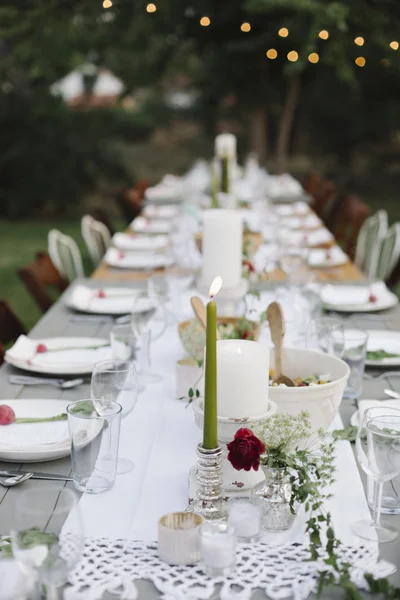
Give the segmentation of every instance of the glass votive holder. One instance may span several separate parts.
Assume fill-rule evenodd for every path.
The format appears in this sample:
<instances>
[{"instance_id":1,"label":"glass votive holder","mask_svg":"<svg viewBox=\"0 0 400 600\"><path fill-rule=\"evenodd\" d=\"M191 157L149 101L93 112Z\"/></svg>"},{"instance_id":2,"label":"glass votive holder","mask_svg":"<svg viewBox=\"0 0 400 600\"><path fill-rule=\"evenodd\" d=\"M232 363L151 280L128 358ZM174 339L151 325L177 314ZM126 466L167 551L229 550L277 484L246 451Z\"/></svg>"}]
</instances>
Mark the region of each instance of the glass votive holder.
<instances>
[{"instance_id":1,"label":"glass votive holder","mask_svg":"<svg viewBox=\"0 0 400 600\"><path fill-rule=\"evenodd\" d=\"M228 523L232 526L235 531L236 536L239 542L253 542L259 539L261 532L262 510L262 503L260 498L256 497L252 498L246 497L233 497L228 500Z\"/></svg>"},{"instance_id":2,"label":"glass votive holder","mask_svg":"<svg viewBox=\"0 0 400 600\"><path fill-rule=\"evenodd\" d=\"M189 512L176 512L165 515L159 520L158 527L158 547L160 559L171 565L189 565L194 564L200 560L200 543L199 530L204 520L202 516L198 514Z\"/></svg>"},{"instance_id":3,"label":"glass votive holder","mask_svg":"<svg viewBox=\"0 0 400 600\"><path fill-rule=\"evenodd\" d=\"M231 575L234 569L236 561L236 546L237 542L235 532L232 526L227 523L219 521L210 521L203 524L200 529L200 542L202 562L202 566L205 573L211 578Z\"/></svg>"}]
</instances>

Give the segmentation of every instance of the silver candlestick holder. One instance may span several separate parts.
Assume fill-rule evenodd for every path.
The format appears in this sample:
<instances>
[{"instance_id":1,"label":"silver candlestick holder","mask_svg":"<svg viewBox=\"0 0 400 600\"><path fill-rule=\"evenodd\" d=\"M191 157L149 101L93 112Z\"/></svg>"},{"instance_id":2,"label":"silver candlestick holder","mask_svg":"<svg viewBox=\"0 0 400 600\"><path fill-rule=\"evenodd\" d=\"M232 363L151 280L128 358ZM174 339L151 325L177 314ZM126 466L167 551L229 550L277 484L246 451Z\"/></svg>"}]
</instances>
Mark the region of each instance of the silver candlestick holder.
<instances>
[{"instance_id":1,"label":"silver candlestick holder","mask_svg":"<svg viewBox=\"0 0 400 600\"><path fill-rule=\"evenodd\" d=\"M227 518L227 503L222 494L222 470L221 463L223 455L223 449L219 446L214 449L206 449L200 444L197 445L197 454L198 458L196 467L197 493L197 497L192 499L189 504L187 511L197 513L204 517L207 520L219 520Z\"/></svg>"}]
</instances>

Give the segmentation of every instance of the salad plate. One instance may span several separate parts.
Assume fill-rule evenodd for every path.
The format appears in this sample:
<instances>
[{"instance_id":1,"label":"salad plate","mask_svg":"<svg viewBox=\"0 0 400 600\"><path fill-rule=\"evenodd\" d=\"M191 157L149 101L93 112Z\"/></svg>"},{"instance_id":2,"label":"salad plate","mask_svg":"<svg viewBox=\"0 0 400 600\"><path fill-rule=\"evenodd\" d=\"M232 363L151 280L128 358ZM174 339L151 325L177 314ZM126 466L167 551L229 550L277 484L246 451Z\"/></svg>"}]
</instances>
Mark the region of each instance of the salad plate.
<instances>
[{"instance_id":1,"label":"salad plate","mask_svg":"<svg viewBox=\"0 0 400 600\"><path fill-rule=\"evenodd\" d=\"M109 359L112 355L108 340L99 338L83 337L59 337L40 339L31 339L22 334L12 347L5 353L5 361L12 366L28 371L52 375L82 375L91 373L95 364L100 361Z\"/></svg>"},{"instance_id":2,"label":"salad plate","mask_svg":"<svg viewBox=\"0 0 400 600\"><path fill-rule=\"evenodd\" d=\"M76 284L71 293L66 300L66 305L70 308L77 311L94 314L118 315L127 314L131 312L133 304L141 291L127 288L107 287L96 289L80 284Z\"/></svg>"},{"instance_id":3,"label":"salad plate","mask_svg":"<svg viewBox=\"0 0 400 600\"><path fill-rule=\"evenodd\" d=\"M396 331L380 330L369 330L368 333L367 354L366 365L374 367L400 367L400 332Z\"/></svg>"},{"instance_id":4,"label":"salad plate","mask_svg":"<svg viewBox=\"0 0 400 600\"><path fill-rule=\"evenodd\" d=\"M150 253L128 253L122 252L114 248L109 248L104 256L104 260L109 266L124 269L149 269L166 268L172 266L174 263L174 259L164 254Z\"/></svg>"},{"instance_id":5,"label":"salad plate","mask_svg":"<svg viewBox=\"0 0 400 600\"><path fill-rule=\"evenodd\" d=\"M324 286L321 291L321 299L325 309L338 312L351 313L366 313L379 311L388 309L397 305L399 300L386 286L384 282L380 281L375 283L370 286L362 285L333 285L329 284Z\"/></svg>"}]
</instances>

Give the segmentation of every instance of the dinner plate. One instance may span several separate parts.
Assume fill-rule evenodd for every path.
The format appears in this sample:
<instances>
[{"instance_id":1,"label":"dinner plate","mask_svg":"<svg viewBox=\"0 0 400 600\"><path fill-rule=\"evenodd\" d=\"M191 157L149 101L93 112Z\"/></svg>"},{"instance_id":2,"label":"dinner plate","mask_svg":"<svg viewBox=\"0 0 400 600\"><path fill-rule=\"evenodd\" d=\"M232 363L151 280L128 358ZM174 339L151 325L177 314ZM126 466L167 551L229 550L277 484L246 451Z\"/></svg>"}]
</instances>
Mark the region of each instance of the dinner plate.
<instances>
[{"instance_id":1,"label":"dinner plate","mask_svg":"<svg viewBox=\"0 0 400 600\"><path fill-rule=\"evenodd\" d=\"M322 287L321 296L323 307L327 310L348 313L367 313L390 309L398 304L398 297L390 291L383 282L377 282L370 287L371 292L375 296L374 301L368 300L370 293L365 286L347 285L329 285ZM350 300L348 304L341 302L332 301L332 297L340 299L340 294L348 296ZM359 303L355 298L360 298ZM362 296L367 298L366 302Z\"/></svg>"},{"instance_id":2,"label":"dinner plate","mask_svg":"<svg viewBox=\"0 0 400 600\"><path fill-rule=\"evenodd\" d=\"M376 407L400 409L400 401L392 399L390 400L361 400L360 403L364 404L364 409L362 413L369 408ZM360 418L360 411L356 410L352 415L350 419L350 424L356 427L361 427Z\"/></svg>"},{"instance_id":3,"label":"dinner plate","mask_svg":"<svg viewBox=\"0 0 400 600\"><path fill-rule=\"evenodd\" d=\"M369 366L378 367L396 367L400 366L400 331L374 330L369 330L368 335L367 352L383 350L392 354L398 354L399 356L390 358L374 359L367 359L365 363Z\"/></svg>"},{"instance_id":4,"label":"dinner plate","mask_svg":"<svg viewBox=\"0 0 400 600\"><path fill-rule=\"evenodd\" d=\"M111 358L111 351L108 340L104 339L87 337L58 337L33 340L24 336L20 336L15 344L5 353L5 361L13 366L27 371L55 375L82 375L92 373L94 366L97 362ZM46 351L37 351L39 346Z\"/></svg>"},{"instance_id":5,"label":"dinner plate","mask_svg":"<svg viewBox=\"0 0 400 600\"><path fill-rule=\"evenodd\" d=\"M145 206L141 214L146 218L155 219L170 219L175 217L178 213L178 207L174 205L158 205L150 204Z\"/></svg>"},{"instance_id":6,"label":"dinner plate","mask_svg":"<svg viewBox=\"0 0 400 600\"><path fill-rule=\"evenodd\" d=\"M100 289L94 289L87 286L78 284L74 286L73 290L66 300L66 305L70 308L77 311L94 314L119 315L130 313L135 300L141 291L126 288L110 287L104 287Z\"/></svg>"},{"instance_id":7,"label":"dinner plate","mask_svg":"<svg viewBox=\"0 0 400 600\"><path fill-rule=\"evenodd\" d=\"M133 253L121 252L114 248L109 248L104 256L104 260L109 266L124 269L149 269L166 268L172 266L174 263L174 259L164 254L148 253Z\"/></svg>"},{"instance_id":8,"label":"dinner plate","mask_svg":"<svg viewBox=\"0 0 400 600\"><path fill-rule=\"evenodd\" d=\"M172 228L172 224L169 220L151 219L147 219L143 217L137 217L131 224L130 226L133 231L137 233L154 234L169 234Z\"/></svg>"},{"instance_id":9,"label":"dinner plate","mask_svg":"<svg viewBox=\"0 0 400 600\"><path fill-rule=\"evenodd\" d=\"M114 246L120 250L124 251L153 252L165 249L168 245L168 237L165 235L138 235L126 233L116 233L112 239Z\"/></svg>"},{"instance_id":10,"label":"dinner plate","mask_svg":"<svg viewBox=\"0 0 400 600\"><path fill-rule=\"evenodd\" d=\"M70 444L67 420L47 423L17 424L2 426L0 446L0 460L12 462L41 462L59 459L70 455ZM0 404L7 404L13 409L17 418L30 417L35 418L50 417L65 413L70 400L48 399L44 400L38 399L30 399L26 400L1 400Z\"/></svg>"},{"instance_id":11,"label":"dinner plate","mask_svg":"<svg viewBox=\"0 0 400 600\"><path fill-rule=\"evenodd\" d=\"M311 249L308 256L308 262L310 267L315 268L328 268L341 266L347 263L349 259L347 255L342 251L340 247L336 246L328 249Z\"/></svg>"}]
</instances>

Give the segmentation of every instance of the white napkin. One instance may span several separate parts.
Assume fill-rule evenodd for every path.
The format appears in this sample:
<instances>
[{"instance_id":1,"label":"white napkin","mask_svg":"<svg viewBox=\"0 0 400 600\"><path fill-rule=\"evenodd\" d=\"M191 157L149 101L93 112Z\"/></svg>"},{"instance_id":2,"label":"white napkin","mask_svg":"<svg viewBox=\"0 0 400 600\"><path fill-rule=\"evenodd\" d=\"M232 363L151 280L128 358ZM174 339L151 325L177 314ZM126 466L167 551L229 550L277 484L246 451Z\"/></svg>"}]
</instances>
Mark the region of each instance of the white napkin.
<instances>
[{"instance_id":1,"label":"white napkin","mask_svg":"<svg viewBox=\"0 0 400 600\"><path fill-rule=\"evenodd\" d=\"M91 288L82 284L78 284L74 286L69 299L69 303L74 309L90 312L106 314L110 311L114 314L126 314L130 312L134 301L138 294L137 290L133 290L126 288L110 288L106 287L101 290Z\"/></svg>"},{"instance_id":2,"label":"white napkin","mask_svg":"<svg viewBox=\"0 0 400 600\"><path fill-rule=\"evenodd\" d=\"M375 295L378 298L387 293L386 285L382 282L377 282L368 287L369 286L345 285L327 285L322 288L321 295L322 302L329 305L340 306L356 306L369 305L369 298L371 294Z\"/></svg>"},{"instance_id":3,"label":"white napkin","mask_svg":"<svg viewBox=\"0 0 400 600\"><path fill-rule=\"evenodd\" d=\"M391 408L400 409L400 400L386 400L382 401L372 400L360 400L358 403L358 407L359 421L361 426L365 411L371 408L379 407L380 408ZM385 414L383 410L382 414ZM380 416L377 413L376 416Z\"/></svg>"},{"instance_id":4,"label":"white napkin","mask_svg":"<svg viewBox=\"0 0 400 600\"><path fill-rule=\"evenodd\" d=\"M309 253L308 263L312 267L323 266L321 267L330 266L338 266L344 264L348 261L348 257L339 246L333 246L327 250L325 249L311 249Z\"/></svg>"},{"instance_id":5,"label":"white napkin","mask_svg":"<svg viewBox=\"0 0 400 600\"><path fill-rule=\"evenodd\" d=\"M2 427L1 435L0 448L4 445L11 445L25 448L35 446L69 444L68 422L66 420L51 422L18 424L18 423ZM14 410L17 418L23 416L30 417L39 416L34 414L28 415L25 410L23 415L19 414L17 409Z\"/></svg>"},{"instance_id":6,"label":"white napkin","mask_svg":"<svg viewBox=\"0 0 400 600\"><path fill-rule=\"evenodd\" d=\"M110 266L121 268L134 269L154 269L172 266L174 263L174 259L164 254L146 253L124 253L112 247L107 250L103 260Z\"/></svg>"},{"instance_id":7,"label":"white napkin","mask_svg":"<svg viewBox=\"0 0 400 600\"><path fill-rule=\"evenodd\" d=\"M106 342L101 339L95 340L86 340L82 338L78 340L74 338L65 338L56 340L49 339L44 341L31 339L22 334L13 346L6 352L6 357L19 362L29 362L36 366L55 366L59 367L64 365L68 371L72 368L81 367L88 365L93 365L97 362L111 358L111 347L102 345ZM37 345L45 342L48 352L37 353ZM98 346L103 346L96 349L86 349L89 343L91 347ZM54 352L50 350L56 350L61 347L65 349ZM77 349L80 345L83 349ZM71 350L66 349L70 346Z\"/></svg>"},{"instance_id":8,"label":"white napkin","mask_svg":"<svg viewBox=\"0 0 400 600\"><path fill-rule=\"evenodd\" d=\"M301 196L303 193L303 189L300 183L296 180L290 175L290 174L286 173L278 176L269 176L267 182L267 192L270 197L292 197Z\"/></svg>"},{"instance_id":9,"label":"white napkin","mask_svg":"<svg viewBox=\"0 0 400 600\"><path fill-rule=\"evenodd\" d=\"M283 225L291 229L314 229L318 228L322 226L322 222L315 214L311 214L302 218L299 216L292 216L284 220Z\"/></svg>"},{"instance_id":10,"label":"white napkin","mask_svg":"<svg viewBox=\"0 0 400 600\"><path fill-rule=\"evenodd\" d=\"M136 232L145 233L163 234L167 234L171 231L172 225L169 221L163 220L159 220L153 219L149 220L143 217L137 217L131 224L131 229Z\"/></svg>"},{"instance_id":11,"label":"white napkin","mask_svg":"<svg viewBox=\"0 0 400 600\"><path fill-rule=\"evenodd\" d=\"M178 212L178 207L171 205L148 205L144 207L142 215L146 218L152 218L167 219L172 218L176 216Z\"/></svg>"},{"instance_id":12,"label":"white napkin","mask_svg":"<svg viewBox=\"0 0 400 600\"><path fill-rule=\"evenodd\" d=\"M165 235L155 235L149 236L145 235L135 236L124 233L116 233L112 239L113 244L120 250L135 251L155 251L163 249L168 245L168 237Z\"/></svg>"},{"instance_id":13,"label":"white napkin","mask_svg":"<svg viewBox=\"0 0 400 600\"><path fill-rule=\"evenodd\" d=\"M0 560L0 594L1 600L24 600L28 598L32 590L35 578L34 574L28 574L22 571L16 561L10 558L11 559L6 559Z\"/></svg>"},{"instance_id":14,"label":"white napkin","mask_svg":"<svg viewBox=\"0 0 400 600\"><path fill-rule=\"evenodd\" d=\"M302 201L298 201L292 204L277 205L275 208L275 212L280 216L299 216L307 214L310 210L306 202Z\"/></svg>"},{"instance_id":15,"label":"white napkin","mask_svg":"<svg viewBox=\"0 0 400 600\"><path fill-rule=\"evenodd\" d=\"M321 227L315 231L311 231L305 234L305 241L307 245L311 247L316 246L327 243L333 240L333 236L331 232L325 228Z\"/></svg>"}]
</instances>

